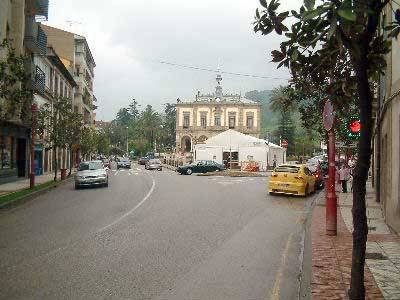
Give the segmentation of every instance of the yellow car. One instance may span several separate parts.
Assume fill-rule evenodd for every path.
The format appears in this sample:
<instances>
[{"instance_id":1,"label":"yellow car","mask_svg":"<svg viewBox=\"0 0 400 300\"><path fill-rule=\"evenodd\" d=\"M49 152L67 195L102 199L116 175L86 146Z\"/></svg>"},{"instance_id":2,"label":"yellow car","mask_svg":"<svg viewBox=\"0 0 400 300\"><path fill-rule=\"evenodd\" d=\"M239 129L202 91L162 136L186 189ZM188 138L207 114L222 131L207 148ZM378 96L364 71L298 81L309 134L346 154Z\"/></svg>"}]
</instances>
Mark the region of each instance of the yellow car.
<instances>
[{"instance_id":1,"label":"yellow car","mask_svg":"<svg viewBox=\"0 0 400 300\"><path fill-rule=\"evenodd\" d=\"M309 169L304 165L281 165L276 167L272 173L269 182L269 194L277 193L299 195L306 196L311 193L315 191L315 178Z\"/></svg>"}]
</instances>

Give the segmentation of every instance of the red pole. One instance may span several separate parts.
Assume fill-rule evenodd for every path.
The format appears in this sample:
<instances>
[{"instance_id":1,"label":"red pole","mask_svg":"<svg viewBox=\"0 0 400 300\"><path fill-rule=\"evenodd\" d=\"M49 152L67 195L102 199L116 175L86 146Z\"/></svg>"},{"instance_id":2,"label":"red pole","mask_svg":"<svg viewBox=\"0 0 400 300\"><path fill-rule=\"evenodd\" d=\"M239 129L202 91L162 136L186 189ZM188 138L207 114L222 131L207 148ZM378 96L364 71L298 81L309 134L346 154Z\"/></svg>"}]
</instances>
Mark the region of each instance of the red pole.
<instances>
[{"instance_id":1,"label":"red pole","mask_svg":"<svg viewBox=\"0 0 400 300\"><path fill-rule=\"evenodd\" d=\"M331 130L328 131L328 135L329 143L328 141L329 152L328 163L329 161L327 194L326 195L327 199L326 200L326 234L332 236L337 235L337 198L335 190L335 171L336 173L335 164L335 134L332 128Z\"/></svg>"},{"instance_id":2,"label":"red pole","mask_svg":"<svg viewBox=\"0 0 400 300\"><path fill-rule=\"evenodd\" d=\"M32 117L31 131L30 158L30 189L34 188L35 184L35 145L36 125L36 113L38 110L37 104L33 103L31 107Z\"/></svg>"}]
</instances>

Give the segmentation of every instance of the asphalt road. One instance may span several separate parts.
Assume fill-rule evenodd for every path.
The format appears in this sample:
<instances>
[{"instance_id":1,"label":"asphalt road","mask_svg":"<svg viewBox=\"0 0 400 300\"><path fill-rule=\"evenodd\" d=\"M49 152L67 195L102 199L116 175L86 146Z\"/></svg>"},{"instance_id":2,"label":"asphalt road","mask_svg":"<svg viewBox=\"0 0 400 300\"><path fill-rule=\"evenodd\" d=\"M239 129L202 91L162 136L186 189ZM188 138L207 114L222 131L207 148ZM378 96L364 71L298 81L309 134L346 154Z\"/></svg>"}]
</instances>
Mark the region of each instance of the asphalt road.
<instances>
[{"instance_id":1,"label":"asphalt road","mask_svg":"<svg viewBox=\"0 0 400 300\"><path fill-rule=\"evenodd\" d=\"M168 170L158 171L146 171L136 165L130 170L110 171L110 188L97 188L74 190L72 182L59 187L17 208L0 211L0 299L277 299L296 299L299 291L299 276L302 254L303 231L308 205L315 195L308 198L269 196L266 190L268 178L241 178L182 176Z\"/></svg>"}]
</instances>

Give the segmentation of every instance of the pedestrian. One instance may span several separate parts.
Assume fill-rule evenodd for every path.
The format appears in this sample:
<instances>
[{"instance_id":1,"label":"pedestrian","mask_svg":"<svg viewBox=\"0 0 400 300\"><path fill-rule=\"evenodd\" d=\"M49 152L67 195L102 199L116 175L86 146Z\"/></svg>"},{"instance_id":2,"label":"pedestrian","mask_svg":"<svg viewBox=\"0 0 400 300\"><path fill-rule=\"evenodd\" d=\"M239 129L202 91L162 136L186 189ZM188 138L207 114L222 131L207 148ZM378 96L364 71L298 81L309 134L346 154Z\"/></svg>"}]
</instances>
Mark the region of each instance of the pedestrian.
<instances>
[{"instance_id":1,"label":"pedestrian","mask_svg":"<svg viewBox=\"0 0 400 300\"><path fill-rule=\"evenodd\" d=\"M273 164L273 168L275 169L277 165L276 155L275 157L274 155Z\"/></svg>"},{"instance_id":2,"label":"pedestrian","mask_svg":"<svg viewBox=\"0 0 400 300\"><path fill-rule=\"evenodd\" d=\"M342 191L343 193L347 193L347 182L350 178L350 170L346 163L343 163L339 171L339 177L342 187Z\"/></svg>"}]
</instances>

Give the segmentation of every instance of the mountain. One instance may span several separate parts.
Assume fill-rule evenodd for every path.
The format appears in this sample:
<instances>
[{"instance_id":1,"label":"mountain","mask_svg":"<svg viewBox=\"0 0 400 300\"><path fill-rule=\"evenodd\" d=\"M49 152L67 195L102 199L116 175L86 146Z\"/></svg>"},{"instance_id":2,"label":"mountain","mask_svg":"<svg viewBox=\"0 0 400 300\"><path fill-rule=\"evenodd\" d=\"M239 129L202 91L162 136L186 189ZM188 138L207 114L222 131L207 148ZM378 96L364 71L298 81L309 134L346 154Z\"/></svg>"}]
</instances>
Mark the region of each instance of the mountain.
<instances>
[{"instance_id":1,"label":"mountain","mask_svg":"<svg viewBox=\"0 0 400 300\"><path fill-rule=\"evenodd\" d=\"M270 106L270 102L272 95L272 90L264 90L262 91L254 90L246 93L245 97L256 102L261 103L261 118L262 138L267 132L271 132L277 129L277 125L279 121L279 114L271 111L269 107Z\"/></svg>"}]
</instances>

